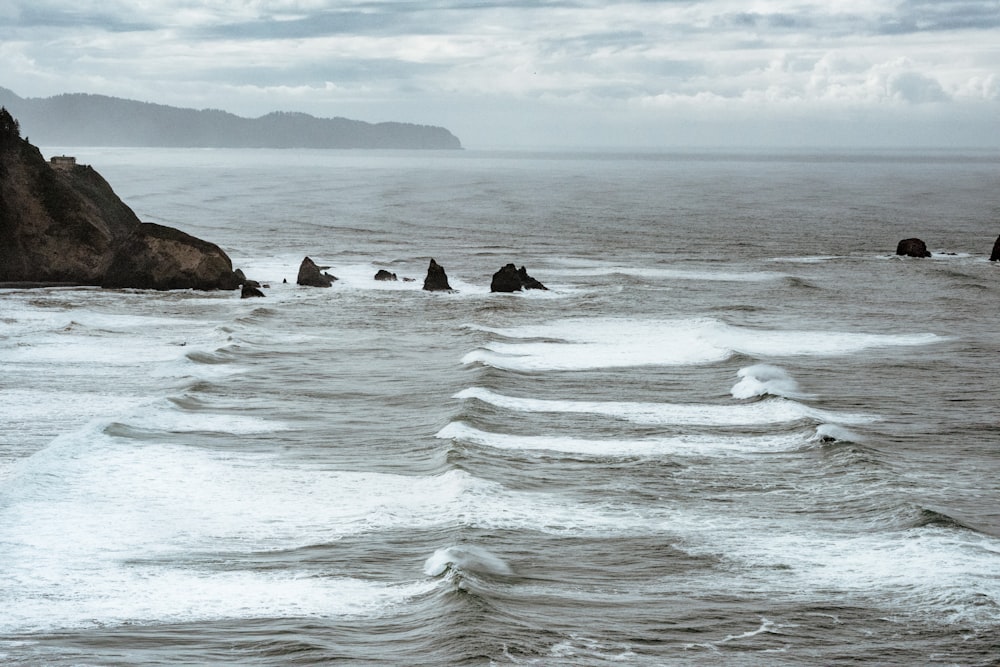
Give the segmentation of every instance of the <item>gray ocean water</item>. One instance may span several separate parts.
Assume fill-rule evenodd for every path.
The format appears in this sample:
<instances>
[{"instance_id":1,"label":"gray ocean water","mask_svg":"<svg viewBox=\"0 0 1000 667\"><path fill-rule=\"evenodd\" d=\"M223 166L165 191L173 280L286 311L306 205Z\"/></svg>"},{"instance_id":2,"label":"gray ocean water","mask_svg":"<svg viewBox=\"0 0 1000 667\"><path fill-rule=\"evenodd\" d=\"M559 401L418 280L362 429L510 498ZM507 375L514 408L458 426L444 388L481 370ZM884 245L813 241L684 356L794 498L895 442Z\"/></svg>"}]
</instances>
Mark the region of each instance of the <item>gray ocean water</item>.
<instances>
[{"instance_id":1,"label":"gray ocean water","mask_svg":"<svg viewBox=\"0 0 1000 667\"><path fill-rule=\"evenodd\" d=\"M991 665L1000 661L1000 425L997 411L1000 268L986 259L1000 229L1000 154L972 152L565 154L93 149L56 148L96 168L143 220L171 225L220 244L249 276L268 284L265 298L240 300L238 294L68 288L0 291L0 661L12 665L711 665ZM490 275L509 261L524 266L550 290L512 295L489 293ZM330 290L295 286L297 264L308 255L341 279ZM428 293L419 289L431 257L446 268L454 293ZM923 237L935 255L924 261L893 256L899 238ZM379 267L416 281L373 281Z\"/></svg>"}]
</instances>

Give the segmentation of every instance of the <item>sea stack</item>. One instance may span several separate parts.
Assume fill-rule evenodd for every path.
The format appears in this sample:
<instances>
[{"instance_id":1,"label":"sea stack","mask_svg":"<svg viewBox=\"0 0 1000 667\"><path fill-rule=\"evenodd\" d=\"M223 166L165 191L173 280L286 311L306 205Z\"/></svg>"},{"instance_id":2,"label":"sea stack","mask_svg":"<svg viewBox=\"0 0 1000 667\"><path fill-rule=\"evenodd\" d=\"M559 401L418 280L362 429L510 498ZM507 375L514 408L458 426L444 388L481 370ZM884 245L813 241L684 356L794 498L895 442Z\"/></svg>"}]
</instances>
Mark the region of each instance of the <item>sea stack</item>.
<instances>
[{"instance_id":1,"label":"sea stack","mask_svg":"<svg viewBox=\"0 0 1000 667\"><path fill-rule=\"evenodd\" d=\"M925 242L917 237L900 240L897 246L896 254L902 256L907 256L919 258L924 258L931 257L931 253L927 249Z\"/></svg>"},{"instance_id":2,"label":"sea stack","mask_svg":"<svg viewBox=\"0 0 1000 667\"><path fill-rule=\"evenodd\" d=\"M311 258L307 256L301 262L297 277L297 284L302 286L325 287L330 287L337 278L325 272L330 266L318 266Z\"/></svg>"},{"instance_id":3,"label":"sea stack","mask_svg":"<svg viewBox=\"0 0 1000 667\"><path fill-rule=\"evenodd\" d=\"M444 268L440 265L432 258L430 261L426 277L424 282L423 289L430 291L451 291L452 289L449 284Z\"/></svg>"},{"instance_id":4,"label":"sea stack","mask_svg":"<svg viewBox=\"0 0 1000 667\"><path fill-rule=\"evenodd\" d=\"M547 288L539 281L528 275L525 267L523 266L518 270L514 263L509 263L494 274L491 283L491 292L511 292L520 291L523 289L534 289L547 290Z\"/></svg>"},{"instance_id":5,"label":"sea stack","mask_svg":"<svg viewBox=\"0 0 1000 667\"><path fill-rule=\"evenodd\" d=\"M20 136L20 124L4 109L0 109L0 283L17 283L43 286L52 283L163 290L176 289L237 289L240 283L229 258L218 246L167 226L140 222L132 210L119 199L110 186L92 167L78 164L74 158L62 155L47 163L38 149Z\"/></svg>"},{"instance_id":6,"label":"sea stack","mask_svg":"<svg viewBox=\"0 0 1000 667\"><path fill-rule=\"evenodd\" d=\"M996 261L1000 260L1000 237L998 237L993 246L992 252L990 257L990 261Z\"/></svg>"}]
</instances>

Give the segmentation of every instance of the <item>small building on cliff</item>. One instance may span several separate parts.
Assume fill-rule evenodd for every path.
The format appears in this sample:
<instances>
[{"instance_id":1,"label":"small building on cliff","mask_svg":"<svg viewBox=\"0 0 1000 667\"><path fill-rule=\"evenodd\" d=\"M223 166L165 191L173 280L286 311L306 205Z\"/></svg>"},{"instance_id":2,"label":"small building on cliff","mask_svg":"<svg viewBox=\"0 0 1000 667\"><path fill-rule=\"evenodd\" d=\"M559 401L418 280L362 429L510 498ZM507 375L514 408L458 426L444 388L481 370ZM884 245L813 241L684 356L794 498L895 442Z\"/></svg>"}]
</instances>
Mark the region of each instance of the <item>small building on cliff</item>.
<instances>
[{"instance_id":1,"label":"small building on cliff","mask_svg":"<svg viewBox=\"0 0 1000 667\"><path fill-rule=\"evenodd\" d=\"M50 166L55 169L68 170L74 168L76 165L76 158L72 156L54 156L50 158Z\"/></svg>"}]
</instances>

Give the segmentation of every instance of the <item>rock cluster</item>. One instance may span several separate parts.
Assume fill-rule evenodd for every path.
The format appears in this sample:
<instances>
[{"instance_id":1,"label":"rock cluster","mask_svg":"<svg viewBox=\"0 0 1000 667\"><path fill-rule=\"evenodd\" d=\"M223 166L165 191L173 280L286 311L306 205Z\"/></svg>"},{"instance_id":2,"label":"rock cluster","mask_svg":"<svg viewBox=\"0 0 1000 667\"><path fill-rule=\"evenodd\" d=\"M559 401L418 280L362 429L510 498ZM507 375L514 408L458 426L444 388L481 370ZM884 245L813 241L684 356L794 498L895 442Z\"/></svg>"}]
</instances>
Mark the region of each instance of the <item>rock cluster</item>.
<instances>
[{"instance_id":1,"label":"rock cluster","mask_svg":"<svg viewBox=\"0 0 1000 667\"><path fill-rule=\"evenodd\" d=\"M493 275L491 283L491 292L511 292L520 291L523 289L533 289L548 290L542 283L528 275L525 267L523 265L519 270L512 262L503 267Z\"/></svg>"}]
</instances>

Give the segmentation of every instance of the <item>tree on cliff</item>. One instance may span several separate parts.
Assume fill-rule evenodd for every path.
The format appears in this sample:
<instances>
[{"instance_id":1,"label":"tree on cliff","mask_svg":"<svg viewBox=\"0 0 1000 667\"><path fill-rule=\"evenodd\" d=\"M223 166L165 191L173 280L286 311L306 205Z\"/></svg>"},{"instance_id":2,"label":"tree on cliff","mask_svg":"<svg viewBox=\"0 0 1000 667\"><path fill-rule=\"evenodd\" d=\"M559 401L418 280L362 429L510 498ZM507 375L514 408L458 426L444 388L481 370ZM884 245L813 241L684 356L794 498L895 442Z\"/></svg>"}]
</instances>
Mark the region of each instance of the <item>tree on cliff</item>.
<instances>
[{"instance_id":1,"label":"tree on cliff","mask_svg":"<svg viewBox=\"0 0 1000 667\"><path fill-rule=\"evenodd\" d=\"M0 107L0 148L6 148L16 144L20 139L20 123L9 113L5 107Z\"/></svg>"}]
</instances>

